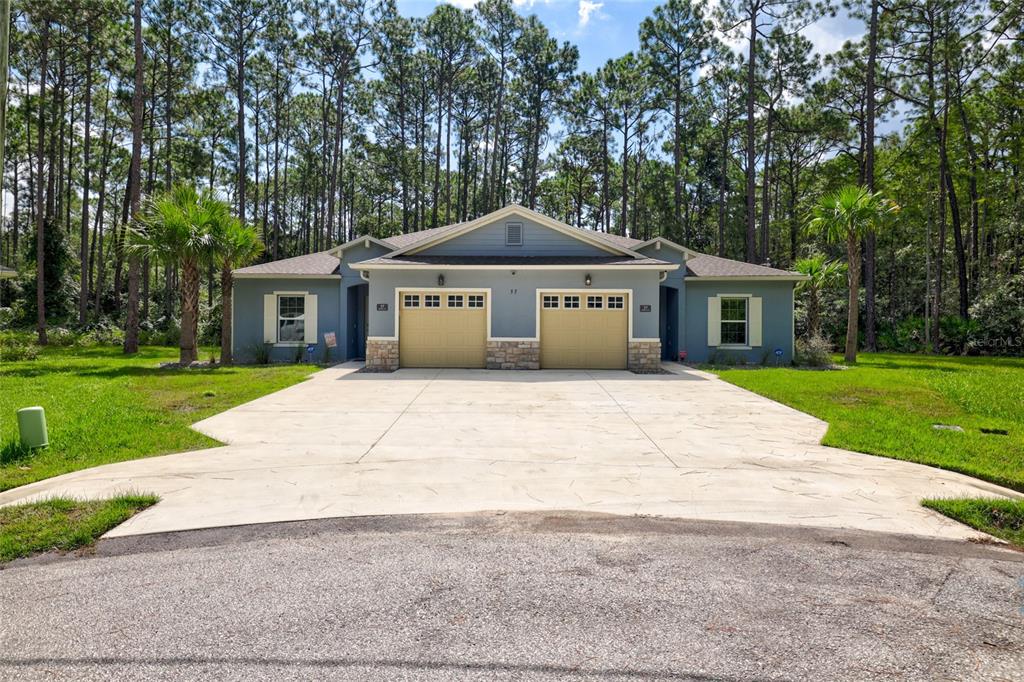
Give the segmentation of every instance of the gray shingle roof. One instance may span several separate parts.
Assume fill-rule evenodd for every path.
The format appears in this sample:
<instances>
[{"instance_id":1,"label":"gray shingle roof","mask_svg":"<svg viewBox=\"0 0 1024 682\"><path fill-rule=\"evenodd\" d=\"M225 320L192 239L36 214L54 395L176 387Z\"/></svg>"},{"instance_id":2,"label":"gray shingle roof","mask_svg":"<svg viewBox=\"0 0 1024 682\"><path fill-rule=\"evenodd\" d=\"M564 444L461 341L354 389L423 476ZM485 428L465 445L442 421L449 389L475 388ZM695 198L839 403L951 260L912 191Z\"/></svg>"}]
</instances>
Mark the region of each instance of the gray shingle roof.
<instances>
[{"instance_id":1,"label":"gray shingle roof","mask_svg":"<svg viewBox=\"0 0 1024 682\"><path fill-rule=\"evenodd\" d=\"M391 236L381 240L391 245L397 250L434 237L463 226L466 223L455 223L457 224L448 225L430 229Z\"/></svg>"},{"instance_id":2,"label":"gray shingle roof","mask_svg":"<svg viewBox=\"0 0 1024 682\"><path fill-rule=\"evenodd\" d=\"M790 278L799 277L799 273L733 260L705 254L699 254L686 260L687 276L702 277L785 277Z\"/></svg>"},{"instance_id":3,"label":"gray shingle roof","mask_svg":"<svg viewBox=\"0 0 1024 682\"><path fill-rule=\"evenodd\" d=\"M340 263L338 257L327 252L320 252L246 267L234 270L234 275L300 275L328 275L337 274Z\"/></svg>"},{"instance_id":4,"label":"gray shingle roof","mask_svg":"<svg viewBox=\"0 0 1024 682\"><path fill-rule=\"evenodd\" d=\"M402 255L394 257L380 257L363 261L358 265L397 265L420 266L459 266L490 265L505 266L548 265L613 265L617 266L656 265L672 266L672 263L652 258L638 258L615 256L606 257L548 256L522 256L516 257L494 256L441 256L419 255L407 256Z\"/></svg>"}]
</instances>

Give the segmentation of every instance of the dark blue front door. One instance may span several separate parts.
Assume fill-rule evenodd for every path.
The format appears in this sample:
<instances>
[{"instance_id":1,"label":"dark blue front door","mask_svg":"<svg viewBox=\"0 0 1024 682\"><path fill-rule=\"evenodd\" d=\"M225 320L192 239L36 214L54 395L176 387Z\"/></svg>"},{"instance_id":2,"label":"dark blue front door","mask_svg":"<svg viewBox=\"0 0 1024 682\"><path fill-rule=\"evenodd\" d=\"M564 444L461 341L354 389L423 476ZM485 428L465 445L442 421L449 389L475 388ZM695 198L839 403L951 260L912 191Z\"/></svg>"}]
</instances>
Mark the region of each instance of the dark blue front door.
<instances>
[{"instance_id":1,"label":"dark blue front door","mask_svg":"<svg viewBox=\"0 0 1024 682\"><path fill-rule=\"evenodd\" d=\"M672 287L661 286L660 291L660 336L662 347L662 360L676 360L678 356L678 322L679 318L678 307L678 290Z\"/></svg>"}]
</instances>

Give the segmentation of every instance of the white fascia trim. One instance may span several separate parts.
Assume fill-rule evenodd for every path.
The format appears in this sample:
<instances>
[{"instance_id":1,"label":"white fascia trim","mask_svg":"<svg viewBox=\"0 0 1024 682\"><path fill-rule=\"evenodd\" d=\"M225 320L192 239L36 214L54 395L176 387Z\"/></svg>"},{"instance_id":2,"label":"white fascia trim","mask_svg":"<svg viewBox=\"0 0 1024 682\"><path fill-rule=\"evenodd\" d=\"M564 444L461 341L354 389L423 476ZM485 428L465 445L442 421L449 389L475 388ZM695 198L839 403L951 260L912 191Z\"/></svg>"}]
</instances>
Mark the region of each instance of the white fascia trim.
<instances>
[{"instance_id":1,"label":"white fascia trim","mask_svg":"<svg viewBox=\"0 0 1024 682\"><path fill-rule=\"evenodd\" d=\"M368 235L364 235L348 242L346 242L328 250L326 253L340 257L342 252L353 246L361 244L361 243L368 246L370 242L389 250L393 250L393 246L377 238Z\"/></svg>"},{"instance_id":2,"label":"white fascia trim","mask_svg":"<svg viewBox=\"0 0 1024 682\"><path fill-rule=\"evenodd\" d=\"M282 295L307 295L310 293L307 291L274 291L270 294L279 296Z\"/></svg>"},{"instance_id":3,"label":"white fascia trim","mask_svg":"<svg viewBox=\"0 0 1024 682\"><path fill-rule=\"evenodd\" d=\"M490 270L503 270L507 271L518 270L646 270L666 271L679 269L680 265L671 263L659 264L632 265L627 263L616 265L579 265L575 264L563 265L462 265L436 264L368 264L364 265L354 264L354 266L364 270Z\"/></svg>"},{"instance_id":4,"label":"white fascia trim","mask_svg":"<svg viewBox=\"0 0 1024 682\"><path fill-rule=\"evenodd\" d=\"M781 282L794 282L807 280L809 277L802 275L783 276L769 275L767 276L687 276L683 279L687 281L703 281L726 282L768 281Z\"/></svg>"},{"instance_id":5,"label":"white fascia trim","mask_svg":"<svg viewBox=\"0 0 1024 682\"><path fill-rule=\"evenodd\" d=\"M232 275L234 279L276 279L280 280L303 279L324 279L328 280L341 279L341 275L322 275L300 274L277 274L265 273L237 274Z\"/></svg>"},{"instance_id":6,"label":"white fascia trim","mask_svg":"<svg viewBox=\"0 0 1024 682\"><path fill-rule=\"evenodd\" d=\"M467 223L461 227L428 239L394 251L389 255L393 256L408 253L416 253L484 226L515 215L525 218L594 246L609 253L627 255L639 258L644 256L632 250L615 246L597 237L593 237L578 229L517 204L509 204L502 208Z\"/></svg>"}]
</instances>

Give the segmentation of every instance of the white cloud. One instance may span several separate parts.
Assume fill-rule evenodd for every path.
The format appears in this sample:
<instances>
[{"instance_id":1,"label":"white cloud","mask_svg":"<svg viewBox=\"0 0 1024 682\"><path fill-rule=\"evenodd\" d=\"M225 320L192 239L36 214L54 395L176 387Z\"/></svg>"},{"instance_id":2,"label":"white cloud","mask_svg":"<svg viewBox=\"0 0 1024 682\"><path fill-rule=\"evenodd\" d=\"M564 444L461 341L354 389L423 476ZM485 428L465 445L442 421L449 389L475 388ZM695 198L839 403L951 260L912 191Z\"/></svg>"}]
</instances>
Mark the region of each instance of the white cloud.
<instances>
[{"instance_id":1,"label":"white cloud","mask_svg":"<svg viewBox=\"0 0 1024 682\"><path fill-rule=\"evenodd\" d=\"M604 2L595 2L592 0L579 0L578 11L579 20L578 24L580 28L585 27L589 22L592 14L596 14L601 17L600 9L604 6Z\"/></svg>"},{"instance_id":2,"label":"white cloud","mask_svg":"<svg viewBox=\"0 0 1024 682\"><path fill-rule=\"evenodd\" d=\"M479 0L439 0L455 6L462 9L473 9Z\"/></svg>"}]
</instances>

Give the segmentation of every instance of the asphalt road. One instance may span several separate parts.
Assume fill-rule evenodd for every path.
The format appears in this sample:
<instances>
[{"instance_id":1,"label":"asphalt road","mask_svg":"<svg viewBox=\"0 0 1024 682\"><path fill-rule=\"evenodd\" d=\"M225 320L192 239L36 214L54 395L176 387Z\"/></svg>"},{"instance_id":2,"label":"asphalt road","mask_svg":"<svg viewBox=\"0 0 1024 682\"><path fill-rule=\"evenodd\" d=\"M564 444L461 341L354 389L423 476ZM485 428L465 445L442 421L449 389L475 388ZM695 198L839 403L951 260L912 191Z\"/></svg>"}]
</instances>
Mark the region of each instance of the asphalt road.
<instances>
[{"instance_id":1,"label":"asphalt road","mask_svg":"<svg viewBox=\"0 0 1024 682\"><path fill-rule=\"evenodd\" d=\"M0 572L0 679L87 679L628 680L707 680L1024 679L1024 554L966 543L832 530L570 514L535 513L353 519L280 524L126 538L102 542L94 556L47 558L18 562Z\"/></svg>"}]
</instances>

